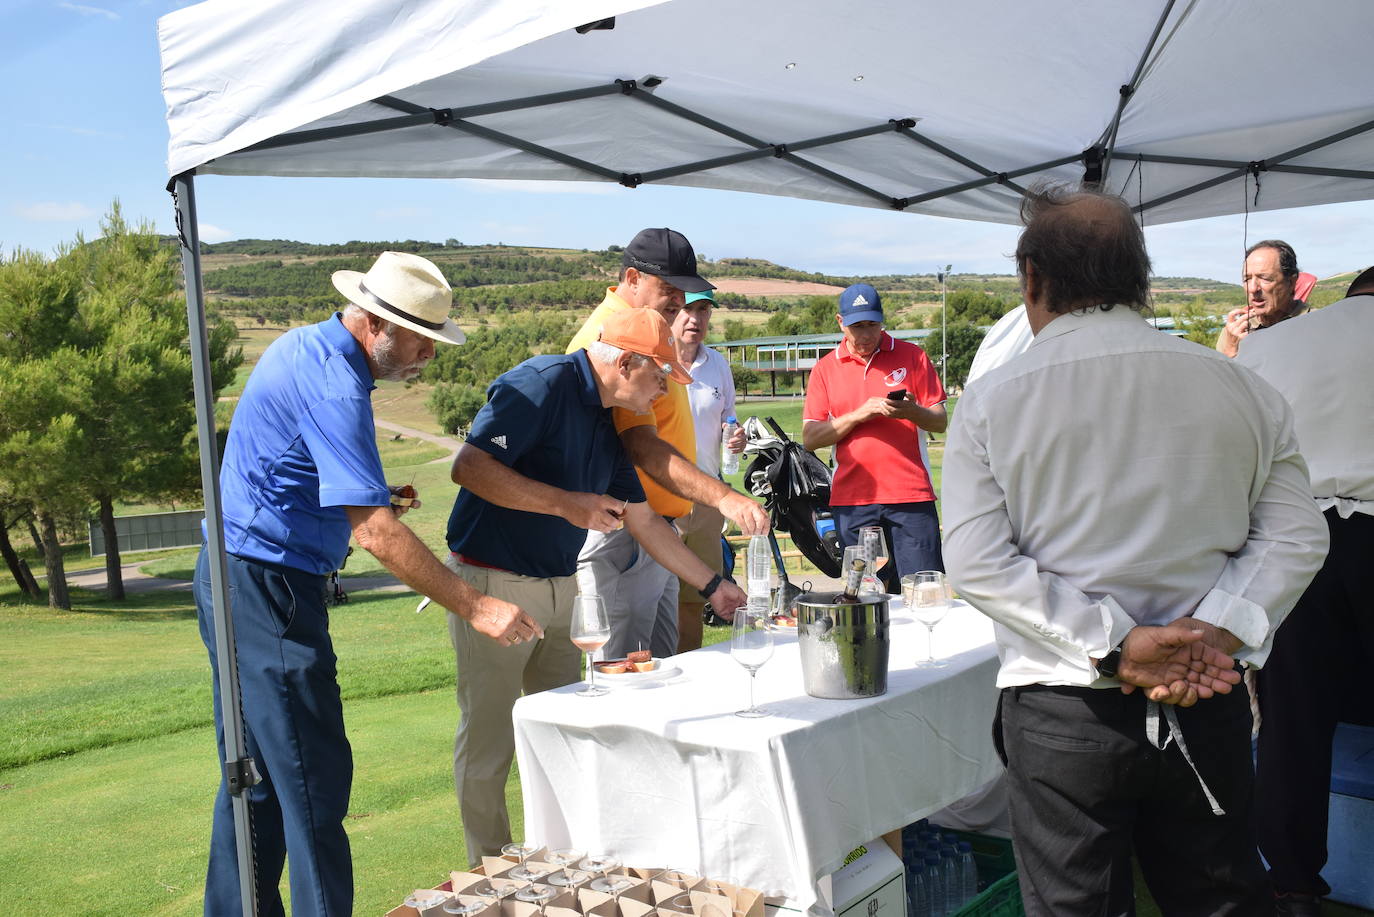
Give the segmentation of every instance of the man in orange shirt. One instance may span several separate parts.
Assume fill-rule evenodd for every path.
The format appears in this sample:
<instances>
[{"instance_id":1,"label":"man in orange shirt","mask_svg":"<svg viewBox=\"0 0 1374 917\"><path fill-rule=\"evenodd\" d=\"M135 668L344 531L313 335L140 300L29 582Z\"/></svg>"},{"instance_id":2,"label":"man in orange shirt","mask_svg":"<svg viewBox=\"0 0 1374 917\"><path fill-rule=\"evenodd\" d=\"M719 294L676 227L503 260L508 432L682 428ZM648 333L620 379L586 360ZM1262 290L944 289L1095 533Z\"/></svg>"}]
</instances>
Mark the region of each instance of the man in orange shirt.
<instances>
[{"instance_id":1,"label":"man in orange shirt","mask_svg":"<svg viewBox=\"0 0 1374 917\"><path fill-rule=\"evenodd\" d=\"M622 442L635 465L651 508L671 522L691 511L693 502L715 507L748 535L765 533L769 526L767 513L758 503L698 469L695 463L695 432L686 387L669 379L667 393L655 402L651 412L639 414L617 407L614 420ZM603 651L608 659L639 649L650 649L657 658L675 654L678 640L678 579L640 548L626 529L605 533L590 531L578 560L579 591L603 596L611 620L612 636ZM686 293L715 289L698 274L696 255L690 243L682 234L665 227L641 230L624 250L619 280L569 343L568 353L594 342L607 316L626 309L650 308L659 312L670 325L684 305ZM717 576L698 591L709 601L719 588L722 578Z\"/></svg>"}]
</instances>

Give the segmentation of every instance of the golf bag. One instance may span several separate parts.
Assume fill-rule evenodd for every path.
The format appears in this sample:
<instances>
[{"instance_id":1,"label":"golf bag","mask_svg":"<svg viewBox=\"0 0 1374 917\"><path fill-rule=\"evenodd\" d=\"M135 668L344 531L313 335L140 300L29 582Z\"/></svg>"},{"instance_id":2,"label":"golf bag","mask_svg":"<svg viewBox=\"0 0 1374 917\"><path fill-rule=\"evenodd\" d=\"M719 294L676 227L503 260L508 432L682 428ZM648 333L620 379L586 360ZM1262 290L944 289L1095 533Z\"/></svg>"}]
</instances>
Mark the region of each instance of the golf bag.
<instances>
[{"instance_id":1,"label":"golf bag","mask_svg":"<svg viewBox=\"0 0 1374 917\"><path fill-rule=\"evenodd\" d=\"M774 530L789 534L797 549L827 577L839 577L841 570L841 554L837 537L830 519L831 470L814 455L789 438L773 418L749 417L745 424L747 439L745 454L754 456L746 471L745 480L751 493L764 499Z\"/></svg>"}]
</instances>

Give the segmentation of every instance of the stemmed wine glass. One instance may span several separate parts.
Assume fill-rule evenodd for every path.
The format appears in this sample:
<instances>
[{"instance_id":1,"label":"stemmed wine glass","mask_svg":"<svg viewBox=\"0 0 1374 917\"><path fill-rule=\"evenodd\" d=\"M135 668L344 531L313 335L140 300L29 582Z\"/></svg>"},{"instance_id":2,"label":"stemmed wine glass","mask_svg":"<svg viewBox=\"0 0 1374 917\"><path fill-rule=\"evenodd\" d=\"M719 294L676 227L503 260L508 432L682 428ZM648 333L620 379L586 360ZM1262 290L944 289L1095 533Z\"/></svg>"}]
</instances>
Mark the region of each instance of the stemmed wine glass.
<instances>
[{"instance_id":1,"label":"stemmed wine glass","mask_svg":"<svg viewBox=\"0 0 1374 917\"><path fill-rule=\"evenodd\" d=\"M860 528L859 533L859 545L864 549L866 558L869 563L868 570L878 582L880 587L878 591L886 593L886 589L878 572L888 563L890 558L884 532L881 526L873 525Z\"/></svg>"},{"instance_id":2,"label":"stemmed wine glass","mask_svg":"<svg viewBox=\"0 0 1374 917\"><path fill-rule=\"evenodd\" d=\"M469 889L469 893L480 897L490 906L494 905L499 909L502 900L516 893L520 886L514 884L498 885L489 879L476 885Z\"/></svg>"},{"instance_id":3,"label":"stemmed wine glass","mask_svg":"<svg viewBox=\"0 0 1374 917\"><path fill-rule=\"evenodd\" d=\"M949 608L948 594L944 574L939 571L921 571L902 578L903 599L918 621L926 625L928 632L928 655L926 660L916 663L920 667L941 667L947 663L943 660L937 660L933 653L933 634L935 625L943 619Z\"/></svg>"},{"instance_id":4,"label":"stemmed wine glass","mask_svg":"<svg viewBox=\"0 0 1374 917\"><path fill-rule=\"evenodd\" d=\"M595 686L595 667L591 655L606 643L610 636L610 627L604 603L600 596L583 594L575 596L571 622L571 640L587 657L588 686L584 689L576 692L576 696L588 697L606 694L608 690Z\"/></svg>"},{"instance_id":5,"label":"stemmed wine glass","mask_svg":"<svg viewBox=\"0 0 1374 917\"><path fill-rule=\"evenodd\" d=\"M754 686L757 670L771 658L774 650L774 637L767 599L751 599L747 605L735 610L730 651L732 658L747 669L750 675L750 705L746 710L735 711L737 716L749 718L768 717L772 712L756 705L754 699Z\"/></svg>"},{"instance_id":6,"label":"stemmed wine glass","mask_svg":"<svg viewBox=\"0 0 1374 917\"><path fill-rule=\"evenodd\" d=\"M531 884L520 889L515 896L517 900L537 904L542 917L547 902L559 894L557 889L545 884Z\"/></svg>"},{"instance_id":7,"label":"stemmed wine glass","mask_svg":"<svg viewBox=\"0 0 1374 917\"><path fill-rule=\"evenodd\" d=\"M563 870L551 874L544 880L548 884L563 889L573 889L587 883L592 877L590 873L571 868L565 866Z\"/></svg>"},{"instance_id":8,"label":"stemmed wine glass","mask_svg":"<svg viewBox=\"0 0 1374 917\"><path fill-rule=\"evenodd\" d=\"M873 573L874 567L870 560L866 549L862 544L844 547L842 570L849 571L853 569L853 563L857 558L864 561L864 570L859 589L860 593L884 593L884 588L877 576Z\"/></svg>"},{"instance_id":9,"label":"stemmed wine glass","mask_svg":"<svg viewBox=\"0 0 1374 917\"><path fill-rule=\"evenodd\" d=\"M465 901L455 896L446 901L441 909L445 915L454 915L454 917L469 917L487 909L489 905L481 901Z\"/></svg>"},{"instance_id":10,"label":"stemmed wine glass","mask_svg":"<svg viewBox=\"0 0 1374 917\"><path fill-rule=\"evenodd\" d=\"M540 849L532 845L516 843L507 843L502 848L502 853L507 856L513 856L519 858L519 865L508 873L509 878L528 882L532 882L540 878L545 874L545 870L529 868L526 864L529 857Z\"/></svg>"}]
</instances>

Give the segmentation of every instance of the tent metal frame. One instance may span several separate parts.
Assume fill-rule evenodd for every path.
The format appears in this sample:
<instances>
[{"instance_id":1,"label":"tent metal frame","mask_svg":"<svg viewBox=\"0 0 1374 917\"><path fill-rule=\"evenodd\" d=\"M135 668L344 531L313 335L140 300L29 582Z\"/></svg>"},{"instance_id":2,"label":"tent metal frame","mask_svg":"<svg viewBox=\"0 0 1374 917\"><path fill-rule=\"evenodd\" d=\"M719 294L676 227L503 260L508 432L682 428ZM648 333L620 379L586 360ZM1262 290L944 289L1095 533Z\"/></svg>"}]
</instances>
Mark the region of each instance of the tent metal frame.
<instances>
[{"instance_id":1,"label":"tent metal frame","mask_svg":"<svg viewBox=\"0 0 1374 917\"><path fill-rule=\"evenodd\" d=\"M1115 149L1119 126L1176 3L1168 0L1142 53L1129 83L1121 86L1115 113L1097 143L1085 150L1035 164L996 171L915 130L918 119L906 116L843 132L785 142L767 141L653 94L663 77L651 76L500 101L437 109L387 94L372 101L379 106L402 114L357 123L289 132L246 147L233 155L431 125L456 130L529 153L629 188L730 165L774 157L896 210L998 184L1022 196L1028 193L1016 178L1078 162L1082 164L1084 186L1103 187L1114 159L1221 169L1223 173L1134 206L1139 214L1224 183L1266 171L1374 180L1374 171L1293 165L1289 160L1374 129L1374 120L1357 124L1289 150L1247 162ZM223 521L214 421L194 185L195 169L173 177L167 189L173 194L183 262L207 528L220 700L225 736L224 774L233 805L244 916L257 914L250 810L243 792L260 780L245 745L222 525ZM619 95L728 137L747 148L738 153L632 173L616 170L474 122L472 118ZM933 151L978 177L908 196L894 196L798 155L803 152L891 132Z\"/></svg>"}]
</instances>

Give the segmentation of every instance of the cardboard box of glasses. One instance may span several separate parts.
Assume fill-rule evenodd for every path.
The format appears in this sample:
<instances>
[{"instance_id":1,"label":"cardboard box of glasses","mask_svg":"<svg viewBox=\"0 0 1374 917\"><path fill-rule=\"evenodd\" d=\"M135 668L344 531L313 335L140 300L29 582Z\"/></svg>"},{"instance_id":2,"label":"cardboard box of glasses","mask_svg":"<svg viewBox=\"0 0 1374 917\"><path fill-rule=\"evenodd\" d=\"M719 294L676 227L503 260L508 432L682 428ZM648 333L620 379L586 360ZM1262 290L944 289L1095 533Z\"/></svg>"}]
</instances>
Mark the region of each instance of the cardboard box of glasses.
<instances>
[{"instance_id":1,"label":"cardboard box of glasses","mask_svg":"<svg viewBox=\"0 0 1374 917\"><path fill-rule=\"evenodd\" d=\"M575 865L546 861L547 850L531 854L524 863L500 857L483 857L482 865L472 872L451 871L450 880L432 889L416 889L401 905L389 911L385 917L764 917L764 897L758 891L672 869L588 868L603 865L581 858Z\"/></svg>"}]
</instances>

